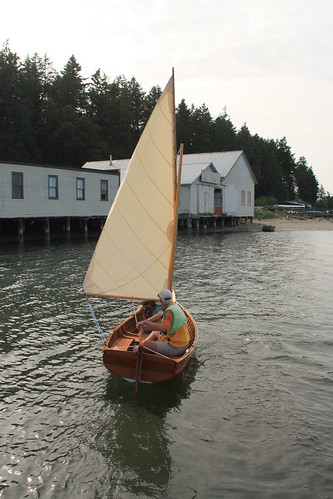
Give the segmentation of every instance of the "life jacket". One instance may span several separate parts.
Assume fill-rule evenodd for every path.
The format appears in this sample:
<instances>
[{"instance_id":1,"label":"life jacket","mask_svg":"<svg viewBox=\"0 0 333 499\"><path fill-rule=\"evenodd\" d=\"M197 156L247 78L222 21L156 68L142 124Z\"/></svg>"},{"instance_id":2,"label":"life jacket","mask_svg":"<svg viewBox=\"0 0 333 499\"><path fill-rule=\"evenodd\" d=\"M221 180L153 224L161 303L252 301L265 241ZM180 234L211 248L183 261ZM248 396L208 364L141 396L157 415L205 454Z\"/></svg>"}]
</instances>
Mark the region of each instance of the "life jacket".
<instances>
[{"instance_id":1,"label":"life jacket","mask_svg":"<svg viewBox=\"0 0 333 499\"><path fill-rule=\"evenodd\" d=\"M176 303L173 304L169 306L168 306L163 315L162 320L163 320L166 311L171 311L173 315L174 320L173 321L172 327L168 333L170 335L172 334L181 327L185 325L187 322L187 318L185 314L181 309Z\"/></svg>"},{"instance_id":2,"label":"life jacket","mask_svg":"<svg viewBox=\"0 0 333 499\"><path fill-rule=\"evenodd\" d=\"M161 333L160 340L164 342L168 342L171 346L176 347L181 347L189 345L190 338L187 326L187 318L185 314L177 304L172 304L166 309L164 314L169 311L171 311L173 316L173 322L170 331L166 334ZM163 316L162 321L164 317Z\"/></svg>"}]
</instances>

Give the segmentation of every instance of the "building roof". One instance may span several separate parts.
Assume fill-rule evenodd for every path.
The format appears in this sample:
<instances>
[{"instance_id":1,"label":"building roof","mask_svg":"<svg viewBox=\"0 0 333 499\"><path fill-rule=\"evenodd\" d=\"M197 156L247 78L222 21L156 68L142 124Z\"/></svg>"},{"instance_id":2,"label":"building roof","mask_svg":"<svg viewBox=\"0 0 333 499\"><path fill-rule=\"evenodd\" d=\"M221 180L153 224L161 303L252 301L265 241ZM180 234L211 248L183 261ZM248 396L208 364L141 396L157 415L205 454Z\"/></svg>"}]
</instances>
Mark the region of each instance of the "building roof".
<instances>
[{"instance_id":1,"label":"building roof","mask_svg":"<svg viewBox=\"0 0 333 499\"><path fill-rule=\"evenodd\" d=\"M182 184L192 184L200 175L203 170L210 166L224 178L227 176L232 168L243 153L243 151L239 150L237 151L217 152L213 152L190 154L183 154L182 171ZM120 170L122 179L130 161L130 159L123 159L119 160L112 160L111 164L109 160L105 161L86 162L82 168L86 168L100 170ZM254 175L245 155L244 156L255 182L256 182Z\"/></svg>"},{"instance_id":2,"label":"building roof","mask_svg":"<svg viewBox=\"0 0 333 499\"><path fill-rule=\"evenodd\" d=\"M183 159L183 166L189 164L195 165L199 167L200 164L201 170L205 169L212 162L216 169L222 177L226 177L240 156L242 155L243 151L228 151L226 152L214 152L204 153L188 154L184 154Z\"/></svg>"},{"instance_id":3,"label":"building roof","mask_svg":"<svg viewBox=\"0 0 333 499\"><path fill-rule=\"evenodd\" d=\"M214 172L219 173L215 167L211 162L207 163L198 162L200 163L192 162L184 162L185 155L183 157L181 183L182 185L187 184L191 184L201 175L202 171L206 170L210 166Z\"/></svg>"},{"instance_id":4,"label":"building roof","mask_svg":"<svg viewBox=\"0 0 333 499\"><path fill-rule=\"evenodd\" d=\"M5 167L12 168L13 166L22 167L30 167L38 169L39 168L43 169L47 168L48 169L69 170L73 170L79 172L80 172L81 168L80 166L70 165L45 164L39 163L32 163L17 161L0 160L0 165ZM85 168L89 169L89 165Z\"/></svg>"},{"instance_id":5,"label":"building roof","mask_svg":"<svg viewBox=\"0 0 333 499\"><path fill-rule=\"evenodd\" d=\"M101 170L105 171L110 170L118 170L121 172L121 176L122 176L126 169L130 161L130 159L121 159L119 160L112 160L112 162L110 162L110 160L103 161L99 161L87 162L81 167L86 169Z\"/></svg>"}]
</instances>

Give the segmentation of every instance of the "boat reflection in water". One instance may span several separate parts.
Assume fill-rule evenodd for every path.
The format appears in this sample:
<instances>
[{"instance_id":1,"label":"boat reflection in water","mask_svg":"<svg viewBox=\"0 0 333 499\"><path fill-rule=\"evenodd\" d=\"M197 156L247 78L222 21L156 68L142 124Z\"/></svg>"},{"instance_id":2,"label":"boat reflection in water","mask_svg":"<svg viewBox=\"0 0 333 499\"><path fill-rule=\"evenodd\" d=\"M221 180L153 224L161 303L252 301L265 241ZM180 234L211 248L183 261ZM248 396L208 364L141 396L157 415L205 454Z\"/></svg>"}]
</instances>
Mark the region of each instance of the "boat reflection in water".
<instances>
[{"instance_id":1,"label":"boat reflection in water","mask_svg":"<svg viewBox=\"0 0 333 499\"><path fill-rule=\"evenodd\" d=\"M109 460L110 470L109 485L114 495L130 494L157 497L165 490L170 480L171 470L171 456L169 447L172 443L169 438L168 427L166 420L168 413L181 405L182 401L190 397L191 386L199 366L198 360L193 356L184 372L167 383L155 384L141 384L139 392L134 396L133 384L114 376L110 376L106 386L105 401L107 408L106 412L108 424L104 426L103 434L99 435L97 446L105 458Z\"/></svg>"}]
</instances>

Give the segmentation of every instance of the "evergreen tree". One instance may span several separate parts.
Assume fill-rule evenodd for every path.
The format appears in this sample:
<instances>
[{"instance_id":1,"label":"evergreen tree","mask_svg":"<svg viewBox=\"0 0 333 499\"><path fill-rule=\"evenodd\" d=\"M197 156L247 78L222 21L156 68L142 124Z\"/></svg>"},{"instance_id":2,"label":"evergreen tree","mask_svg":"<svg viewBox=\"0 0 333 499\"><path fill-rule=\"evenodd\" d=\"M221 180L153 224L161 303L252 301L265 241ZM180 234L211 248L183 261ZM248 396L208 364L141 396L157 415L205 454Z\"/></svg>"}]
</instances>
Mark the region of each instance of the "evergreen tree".
<instances>
[{"instance_id":1,"label":"evergreen tree","mask_svg":"<svg viewBox=\"0 0 333 499\"><path fill-rule=\"evenodd\" d=\"M50 61L46 55L42 58L35 53L33 57L27 57L21 67L20 74L19 98L20 110L20 133L18 139L20 146L20 155L22 161L37 162L42 162L43 158L42 147L42 133L49 92L56 76L56 73Z\"/></svg>"},{"instance_id":2,"label":"evergreen tree","mask_svg":"<svg viewBox=\"0 0 333 499\"><path fill-rule=\"evenodd\" d=\"M161 87L157 85L152 87L149 93L145 96L144 101L144 113L143 111L144 118L144 122L146 123L150 116L158 100L162 93Z\"/></svg>"},{"instance_id":3,"label":"evergreen tree","mask_svg":"<svg viewBox=\"0 0 333 499\"><path fill-rule=\"evenodd\" d=\"M204 104L198 108L193 109L191 119L192 140L192 144L193 152L199 153L206 152L211 152L213 149L213 142L211 137L213 126L213 121L210 113L206 105Z\"/></svg>"},{"instance_id":4,"label":"evergreen tree","mask_svg":"<svg viewBox=\"0 0 333 499\"><path fill-rule=\"evenodd\" d=\"M275 141L261 138L256 135L255 138L258 144L257 153L259 167L262 173L262 180L258 189L258 194L263 193L269 196L274 196L279 200L283 200L285 195L285 187L283 181L283 173L277 157L277 149Z\"/></svg>"},{"instance_id":5,"label":"evergreen tree","mask_svg":"<svg viewBox=\"0 0 333 499\"><path fill-rule=\"evenodd\" d=\"M315 205L316 209L324 210L327 209L328 201L326 193L324 188L323 185L320 185L318 192L318 198Z\"/></svg>"},{"instance_id":6,"label":"evergreen tree","mask_svg":"<svg viewBox=\"0 0 333 499\"><path fill-rule=\"evenodd\" d=\"M80 75L81 67L77 62L74 56L71 56L60 75L57 76L50 90L50 96L46 113L46 122L43 133L43 142L44 146L43 157L46 162L64 165L82 165L87 159L92 146L95 133L94 127L87 116L87 110L88 104L85 81Z\"/></svg>"},{"instance_id":7,"label":"evergreen tree","mask_svg":"<svg viewBox=\"0 0 333 499\"><path fill-rule=\"evenodd\" d=\"M226 109L224 109L224 113L216 118L213 124L212 133L213 151L228 151L236 149L236 139L237 135L236 130L229 117L227 114Z\"/></svg>"},{"instance_id":8,"label":"evergreen tree","mask_svg":"<svg viewBox=\"0 0 333 499\"><path fill-rule=\"evenodd\" d=\"M20 73L21 64L18 55L10 50L8 41L6 41L0 53L0 157L5 160L20 160L20 154L17 145L17 138L20 132L19 127L20 120L18 118L20 111L19 103Z\"/></svg>"},{"instance_id":9,"label":"evergreen tree","mask_svg":"<svg viewBox=\"0 0 333 499\"><path fill-rule=\"evenodd\" d=\"M254 142L251 134L249 129L245 123L238 132L236 138L236 150L244 150L245 154L260 185L262 178L262 172L256 157L256 152L254 148Z\"/></svg>"},{"instance_id":10,"label":"evergreen tree","mask_svg":"<svg viewBox=\"0 0 333 499\"><path fill-rule=\"evenodd\" d=\"M61 74L56 77L53 87L53 97L61 108L69 107L80 114L85 113L87 101L85 80L80 74L82 69L74 55L72 55L61 72Z\"/></svg>"},{"instance_id":11,"label":"evergreen tree","mask_svg":"<svg viewBox=\"0 0 333 499\"><path fill-rule=\"evenodd\" d=\"M121 157L122 148L118 134L119 124L121 117L120 117L118 101L119 99L119 87L114 83L109 83L106 75L101 73L99 68L92 77L92 81L88 88L89 103L88 110L88 116L91 121L96 127L95 145L94 160L104 160L108 157L110 153L117 158Z\"/></svg>"},{"instance_id":12,"label":"evergreen tree","mask_svg":"<svg viewBox=\"0 0 333 499\"><path fill-rule=\"evenodd\" d=\"M252 136L246 124L245 123L237 135L237 141L238 148L244 151L258 182L256 189L256 197L269 196L273 196L279 200L284 194L283 182L282 181L283 174L277 158L277 148L274 141L261 138L258 135Z\"/></svg>"},{"instance_id":13,"label":"evergreen tree","mask_svg":"<svg viewBox=\"0 0 333 499\"><path fill-rule=\"evenodd\" d=\"M294 199L295 195L294 178L294 173L296 165L294 154L291 151L290 147L288 146L286 137L283 137L281 140L277 141L277 156L280 167L283 173L282 181L284 188L284 195L283 197L287 200Z\"/></svg>"},{"instance_id":14,"label":"evergreen tree","mask_svg":"<svg viewBox=\"0 0 333 499\"><path fill-rule=\"evenodd\" d=\"M308 167L306 159L302 155L296 165L295 172L295 179L297 196L304 201L313 204L315 203L318 197L318 182L313 172L311 167Z\"/></svg>"},{"instance_id":15,"label":"evergreen tree","mask_svg":"<svg viewBox=\"0 0 333 499\"><path fill-rule=\"evenodd\" d=\"M181 143L185 144L184 145L184 152L189 153L193 152L192 150L193 146L192 125L192 118L193 108L189 109L184 99L182 99L176 110L176 117L177 139L177 144L179 149Z\"/></svg>"},{"instance_id":16,"label":"evergreen tree","mask_svg":"<svg viewBox=\"0 0 333 499\"><path fill-rule=\"evenodd\" d=\"M154 86L147 95L134 77L129 80L119 75L111 84L99 68L93 75L89 84L81 75L81 67L72 55L59 75L55 70L46 55L42 58L35 54L21 62L17 54L11 52L7 41L0 52L0 159L18 161L81 166L86 161L106 159L111 151L113 158L130 157L153 108L161 94L160 86ZM324 189L319 189L317 179L303 156L297 163L285 137L279 140L264 139L256 135L252 136L246 124L237 132L225 110L214 121L205 103L196 109L193 104L189 107L183 98L176 111L177 136L178 146L182 142L185 146L185 153L224 151L239 149L244 150L257 179L256 196L272 196L281 201L295 197L295 193L306 201L314 203L319 195L319 203L331 206L333 199L329 193L324 196Z\"/></svg>"},{"instance_id":17,"label":"evergreen tree","mask_svg":"<svg viewBox=\"0 0 333 499\"><path fill-rule=\"evenodd\" d=\"M119 91L119 97L118 102L119 110L118 135L121 148L119 157L123 158L131 156L139 139L145 123L143 118L144 106L144 99L145 95L141 87L135 79L134 77L130 80L126 80L125 76L118 76L115 81Z\"/></svg>"}]
</instances>

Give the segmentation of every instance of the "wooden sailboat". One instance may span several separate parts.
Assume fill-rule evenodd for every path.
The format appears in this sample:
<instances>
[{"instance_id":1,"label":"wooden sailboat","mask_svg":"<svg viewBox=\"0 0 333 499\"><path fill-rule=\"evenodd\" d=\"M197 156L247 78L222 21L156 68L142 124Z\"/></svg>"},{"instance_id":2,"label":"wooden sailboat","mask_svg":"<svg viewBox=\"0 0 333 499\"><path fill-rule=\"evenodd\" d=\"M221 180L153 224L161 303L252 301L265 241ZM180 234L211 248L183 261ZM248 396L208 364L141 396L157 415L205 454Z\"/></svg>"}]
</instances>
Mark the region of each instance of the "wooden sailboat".
<instances>
[{"instance_id":1,"label":"wooden sailboat","mask_svg":"<svg viewBox=\"0 0 333 499\"><path fill-rule=\"evenodd\" d=\"M108 216L91 261L82 286L82 292L88 296L94 296L128 300L158 300L157 296L161 289L167 288L172 290L173 273L177 230L179 197L181 177L182 145L180 151L177 173L176 129L175 116L174 76L172 74L147 123L134 152L123 180ZM160 382L169 380L182 371L188 363L196 344L198 332L196 324L190 313L182 307L188 319L188 327L190 335L190 344L184 355L177 357L170 357L146 351L140 345L137 352L132 351L133 345L139 343L137 322L143 319L141 311L138 315L133 314L114 329L108 336L105 342L103 354L104 365L112 374L137 382Z\"/></svg>"}]
</instances>

